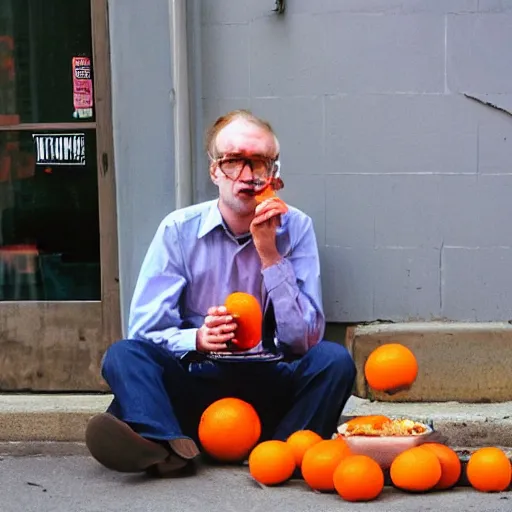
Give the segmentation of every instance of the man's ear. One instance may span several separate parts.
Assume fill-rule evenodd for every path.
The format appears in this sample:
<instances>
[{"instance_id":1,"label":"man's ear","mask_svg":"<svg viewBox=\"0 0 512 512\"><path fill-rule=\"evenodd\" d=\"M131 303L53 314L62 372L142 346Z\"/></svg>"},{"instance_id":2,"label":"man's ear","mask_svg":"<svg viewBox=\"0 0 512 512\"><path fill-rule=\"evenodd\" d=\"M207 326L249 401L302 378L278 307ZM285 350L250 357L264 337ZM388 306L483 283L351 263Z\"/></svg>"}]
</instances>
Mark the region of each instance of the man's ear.
<instances>
[{"instance_id":1,"label":"man's ear","mask_svg":"<svg viewBox=\"0 0 512 512\"><path fill-rule=\"evenodd\" d=\"M211 163L209 169L210 178L215 185L218 185L218 181L219 179L217 175L217 166L214 164L216 163Z\"/></svg>"}]
</instances>

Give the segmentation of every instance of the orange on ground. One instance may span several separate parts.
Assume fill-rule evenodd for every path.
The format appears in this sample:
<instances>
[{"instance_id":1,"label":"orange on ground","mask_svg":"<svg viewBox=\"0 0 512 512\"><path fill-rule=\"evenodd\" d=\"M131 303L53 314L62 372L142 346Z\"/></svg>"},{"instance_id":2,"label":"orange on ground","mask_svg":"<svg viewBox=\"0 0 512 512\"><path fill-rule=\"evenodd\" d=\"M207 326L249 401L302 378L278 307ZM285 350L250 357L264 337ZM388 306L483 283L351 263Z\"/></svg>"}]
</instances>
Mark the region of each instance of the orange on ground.
<instances>
[{"instance_id":1,"label":"orange on ground","mask_svg":"<svg viewBox=\"0 0 512 512\"><path fill-rule=\"evenodd\" d=\"M303 458L306 451L312 446L323 440L321 436L314 432L310 430L301 430L297 431L290 435L286 441L291 448L293 452L295 460L296 466L300 468L302 463Z\"/></svg>"},{"instance_id":2,"label":"orange on ground","mask_svg":"<svg viewBox=\"0 0 512 512\"><path fill-rule=\"evenodd\" d=\"M335 489L344 500L353 502L358 501L369 501L375 499L382 492L384 485L384 474L379 464L371 458L365 455L353 455L345 458L340 462L333 475L333 481Z\"/></svg>"},{"instance_id":3,"label":"orange on ground","mask_svg":"<svg viewBox=\"0 0 512 512\"><path fill-rule=\"evenodd\" d=\"M235 332L235 338L232 342L239 350L248 350L254 347L260 343L262 336L262 321L263 317L260 304L257 299L253 295L243 292L233 292L225 299L225 306L237 324L237 328Z\"/></svg>"},{"instance_id":4,"label":"orange on ground","mask_svg":"<svg viewBox=\"0 0 512 512\"><path fill-rule=\"evenodd\" d=\"M374 429L381 429L383 425L391 422L392 420L386 416L382 415L368 415L364 416L359 416L348 421L344 423L349 428L358 425L370 425Z\"/></svg>"},{"instance_id":5,"label":"orange on ground","mask_svg":"<svg viewBox=\"0 0 512 512\"><path fill-rule=\"evenodd\" d=\"M303 458L301 468L303 477L305 481L312 489L320 491L334 491L333 475L335 470L341 461L346 457L352 454L349 447L344 440L338 439L323 440L307 450Z\"/></svg>"},{"instance_id":6,"label":"orange on ground","mask_svg":"<svg viewBox=\"0 0 512 512\"><path fill-rule=\"evenodd\" d=\"M249 459L249 470L252 477L257 481L265 485L274 485L282 483L289 479L292 475L296 467L295 461L291 447L285 441L272 440L262 442L255 447L250 454Z\"/></svg>"},{"instance_id":7,"label":"orange on ground","mask_svg":"<svg viewBox=\"0 0 512 512\"><path fill-rule=\"evenodd\" d=\"M213 403L205 409L201 417L198 429L199 439L205 451L213 457L221 461L230 462L241 461L246 457L259 440L261 433L261 424L259 416L253 406L246 402L236 398L224 398Z\"/></svg>"},{"instance_id":8,"label":"orange on ground","mask_svg":"<svg viewBox=\"0 0 512 512\"><path fill-rule=\"evenodd\" d=\"M424 449L421 445L407 450L398 455L393 461L390 468L390 474L393 484L397 487L404 490L418 492L430 490L438 483L442 475L441 464L438 458L431 450Z\"/></svg>"},{"instance_id":9,"label":"orange on ground","mask_svg":"<svg viewBox=\"0 0 512 512\"><path fill-rule=\"evenodd\" d=\"M439 481L433 488L437 490L444 490L453 487L459 480L461 473L461 463L455 451L451 448L445 445L438 443L426 443L421 445L424 448L431 450L438 458L441 465L441 469L442 473Z\"/></svg>"},{"instance_id":10,"label":"orange on ground","mask_svg":"<svg viewBox=\"0 0 512 512\"><path fill-rule=\"evenodd\" d=\"M483 492L500 492L506 490L509 486L511 482L511 476L512 470L510 461L502 450L496 447L485 447L477 450L471 455L467 465L466 472L470 484L477 490Z\"/></svg>"},{"instance_id":11,"label":"orange on ground","mask_svg":"<svg viewBox=\"0 0 512 512\"><path fill-rule=\"evenodd\" d=\"M418 365L415 355L406 347L397 343L391 343L382 345L374 350L369 356L365 364L364 370L366 379L370 387L378 391L391 391L409 388L416 379L418 372Z\"/></svg>"}]
</instances>

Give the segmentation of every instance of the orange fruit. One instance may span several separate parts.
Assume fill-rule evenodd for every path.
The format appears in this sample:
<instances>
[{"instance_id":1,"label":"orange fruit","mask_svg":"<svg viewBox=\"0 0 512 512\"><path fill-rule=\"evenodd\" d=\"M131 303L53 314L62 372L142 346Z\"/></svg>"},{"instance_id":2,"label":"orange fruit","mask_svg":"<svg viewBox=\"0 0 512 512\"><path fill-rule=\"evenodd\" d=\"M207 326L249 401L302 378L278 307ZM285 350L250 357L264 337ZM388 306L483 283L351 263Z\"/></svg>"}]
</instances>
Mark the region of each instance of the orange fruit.
<instances>
[{"instance_id":1,"label":"orange fruit","mask_svg":"<svg viewBox=\"0 0 512 512\"><path fill-rule=\"evenodd\" d=\"M257 481L265 485L274 485L279 484L289 479L292 475L296 467L293 452L290 446L285 441L272 440L265 441L257 445L251 452L249 458L249 470L252 477Z\"/></svg>"},{"instance_id":2,"label":"orange fruit","mask_svg":"<svg viewBox=\"0 0 512 512\"><path fill-rule=\"evenodd\" d=\"M510 461L502 450L496 447L485 447L477 450L471 455L467 465L466 472L469 481L473 488L482 492L501 492L507 489L511 482L511 476L512 470Z\"/></svg>"},{"instance_id":3,"label":"orange fruit","mask_svg":"<svg viewBox=\"0 0 512 512\"><path fill-rule=\"evenodd\" d=\"M246 402L236 398L224 398L213 403L205 409L200 419L198 430L199 439L205 451L212 457L224 462L234 462L243 460L257 443L261 434L261 422L259 416L253 406Z\"/></svg>"},{"instance_id":4,"label":"orange fruit","mask_svg":"<svg viewBox=\"0 0 512 512\"><path fill-rule=\"evenodd\" d=\"M392 421L389 417L382 415L368 415L364 416L359 416L348 421L344 423L350 431L350 427L361 425L368 425L377 430L381 429L383 425L391 422Z\"/></svg>"},{"instance_id":5,"label":"orange fruit","mask_svg":"<svg viewBox=\"0 0 512 512\"><path fill-rule=\"evenodd\" d=\"M415 355L406 347L397 343L391 343L382 345L374 350L369 356L365 364L364 370L366 379L370 387L378 391L396 391L409 388L416 379L418 372L418 365Z\"/></svg>"},{"instance_id":6,"label":"orange fruit","mask_svg":"<svg viewBox=\"0 0 512 512\"><path fill-rule=\"evenodd\" d=\"M305 452L312 446L323 440L321 436L314 432L310 430L301 430L297 431L290 435L286 441L291 448L294 455L295 462L297 467L301 467L302 462Z\"/></svg>"},{"instance_id":7,"label":"orange fruit","mask_svg":"<svg viewBox=\"0 0 512 512\"><path fill-rule=\"evenodd\" d=\"M344 500L353 502L358 501L369 501L374 499L379 496L383 489L384 485L384 474L379 464L371 458L365 455L353 455L345 458L340 462L335 471L333 477L333 481L335 489Z\"/></svg>"},{"instance_id":8,"label":"orange fruit","mask_svg":"<svg viewBox=\"0 0 512 512\"><path fill-rule=\"evenodd\" d=\"M309 448L305 453L301 464L302 475L305 481L312 489L320 491L334 491L334 484L333 479L334 471L342 460L349 455L351 455L351 451L345 441L338 438L338 439L323 440Z\"/></svg>"},{"instance_id":9,"label":"orange fruit","mask_svg":"<svg viewBox=\"0 0 512 512\"><path fill-rule=\"evenodd\" d=\"M407 450L399 454L393 461L390 468L390 476L392 481L395 486L403 490L420 492L432 489L440 480L442 473L441 464L437 456L432 451L419 446Z\"/></svg>"},{"instance_id":10,"label":"orange fruit","mask_svg":"<svg viewBox=\"0 0 512 512\"><path fill-rule=\"evenodd\" d=\"M259 204L267 199L277 196L275 191L271 185L267 185L264 189L255 195L255 199Z\"/></svg>"},{"instance_id":11,"label":"orange fruit","mask_svg":"<svg viewBox=\"0 0 512 512\"><path fill-rule=\"evenodd\" d=\"M233 292L225 299L225 306L228 312L234 319L237 325L235 332L235 337L232 343L236 349L243 350L248 350L255 347L260 343L262 336L262 322L263 318L262 311L259 301L253 295L243 292Z\"/></svg>"},{"instance_id":12,"label":"orange fruit","mask_svg":"<svg viewBox=\"0 0 512 512\"><path fill-rule=\"evenodd\" d=\"M444 490L453 487L459 480L461 473L461 463L455 451L451 448L445 445L437 443L427 443L420 445L424 448L431 450L438 458L441 465L441 477L438 483L433 488L437 490Z\"/></svg>"}]
</instances>

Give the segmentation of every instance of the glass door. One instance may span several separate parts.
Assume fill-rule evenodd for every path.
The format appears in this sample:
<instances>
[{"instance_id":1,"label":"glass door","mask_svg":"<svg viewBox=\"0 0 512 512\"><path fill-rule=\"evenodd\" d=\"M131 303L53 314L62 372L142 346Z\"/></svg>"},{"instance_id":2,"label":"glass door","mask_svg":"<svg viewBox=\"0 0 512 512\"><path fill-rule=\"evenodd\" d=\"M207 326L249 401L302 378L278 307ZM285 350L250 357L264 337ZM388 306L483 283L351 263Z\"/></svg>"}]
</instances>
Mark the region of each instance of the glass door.
<instances>
[{"instance_id":1,"label":"glass door","mask_svg":"<svg viewBox=\"0 0 512 512\"><path fill-rule=\"evenodd\" d=\"M0 390L100 390L105 388L99 376L100 361L106 347L120 335L115 188L112 142L107 0L3 0L0 4Z\"/></svg>"}]
</instances>

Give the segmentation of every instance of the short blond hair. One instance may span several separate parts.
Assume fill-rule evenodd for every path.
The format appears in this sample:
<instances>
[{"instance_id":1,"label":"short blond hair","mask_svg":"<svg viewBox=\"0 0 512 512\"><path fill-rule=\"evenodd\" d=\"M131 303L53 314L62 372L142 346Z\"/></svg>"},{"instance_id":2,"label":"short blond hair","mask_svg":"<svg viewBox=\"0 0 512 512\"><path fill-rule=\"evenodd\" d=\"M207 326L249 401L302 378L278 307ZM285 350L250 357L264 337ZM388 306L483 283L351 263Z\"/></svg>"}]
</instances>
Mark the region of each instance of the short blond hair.
<instances>
[{"instance_id":1,"label":"short blond hair","mask_svg":"<svg viewBox=\"0 0 512 512\"><path fill-rule=\"evenodd\" d=\"M253 124L265 130L274 137L278 157L280 150L280 145L277 137L270 123L254 115L251 111L244 109L238 109L229 112L224 115L219 117L209 128L206 133L205 145L207 153L213 158L217 157L216 139L219 132L233 121L240 119Z\"/></svg>"}]
</instances>

